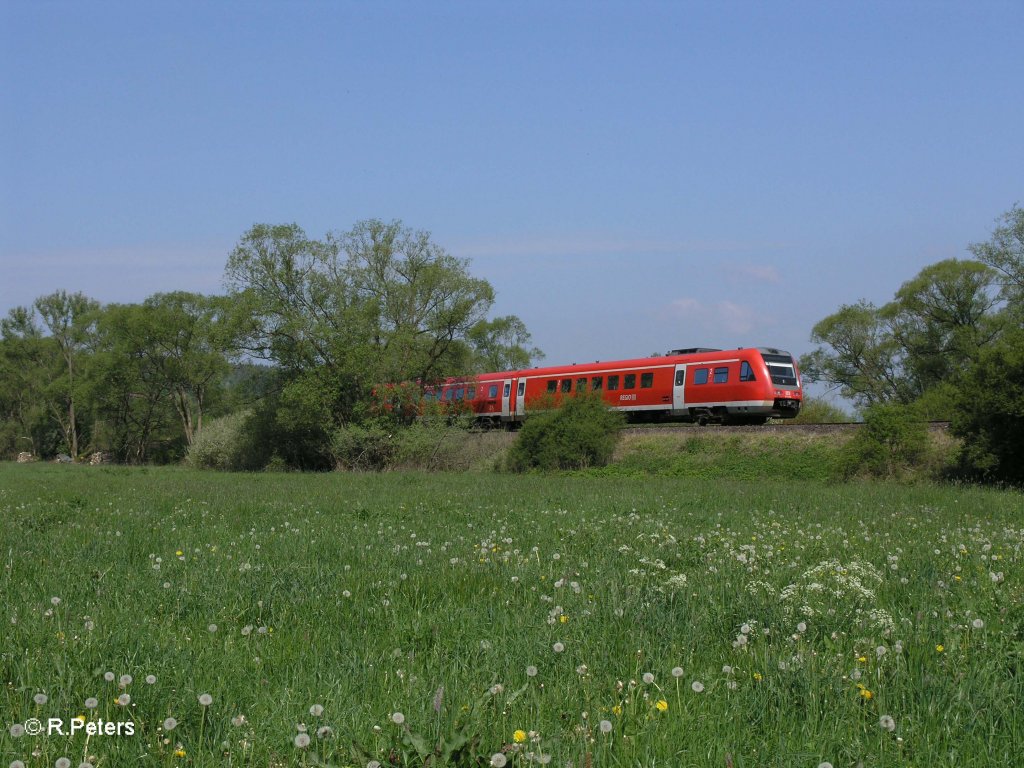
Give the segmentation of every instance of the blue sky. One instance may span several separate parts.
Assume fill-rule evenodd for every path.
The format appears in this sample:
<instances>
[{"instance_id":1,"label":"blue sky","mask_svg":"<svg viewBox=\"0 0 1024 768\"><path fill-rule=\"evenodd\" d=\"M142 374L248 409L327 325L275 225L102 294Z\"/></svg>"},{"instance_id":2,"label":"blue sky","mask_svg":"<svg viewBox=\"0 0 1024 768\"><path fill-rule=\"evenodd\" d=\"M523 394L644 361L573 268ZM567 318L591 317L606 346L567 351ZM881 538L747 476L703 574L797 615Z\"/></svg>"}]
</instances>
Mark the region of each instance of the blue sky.
<instances>
[{"instance_id":1,"label":"blue sky","mask_svg":"<svg viewBox=\"0 0 1024 768\"><path fill-rule=\"evenodd\" d=\"M373 216L425 230L497 289L496 314L518 313L551 363L627 357L683 346L775 345L806 353L813 323L861 297L882 304L922 267L988 238L997 216L1024 199L1023 3L675 2L194 3L0 2L0 313L59 288L82 291L104 302L140 301L154 292L180 289L219 293L226 255L251 224L297 222L315 237Z\"/></svg>"}]
</instances>

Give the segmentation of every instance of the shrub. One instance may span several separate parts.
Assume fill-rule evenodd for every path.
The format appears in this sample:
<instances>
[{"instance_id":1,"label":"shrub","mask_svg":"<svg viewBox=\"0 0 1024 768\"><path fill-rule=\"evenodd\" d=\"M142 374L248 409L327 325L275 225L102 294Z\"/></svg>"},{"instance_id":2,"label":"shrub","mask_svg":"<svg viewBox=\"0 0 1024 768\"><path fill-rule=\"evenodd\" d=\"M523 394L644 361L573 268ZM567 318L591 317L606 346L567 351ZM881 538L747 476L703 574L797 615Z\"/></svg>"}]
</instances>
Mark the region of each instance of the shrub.
<instances>
[{"instance_id":1,"label":"shrub","mask_svg":"<svg viewBox=\"0 0 1024 768\"><path fill-rule=\"evenodd\" d=\"M622 414L608 409L599 395L589 394L567 399L556 409L534 415L527 419L508 455L506 465L511 471L573 469L606 465L614 452L624 420Z\"/></svg>"},{"instance_id":2,"label":"shrub","mask_svg":"<svg viewBox=\"0 0 1024 768\"><path fill-rule=\"evenodd\" d=\"M971 477L984 480L1024 484L1024 376L1024 331L1010 334L996 346L983 352L976 364L966 373L957 398L957 407L952 423L952 431L964 441L959 458L961 471Z\"/></svg>"},{"instance_id":3,"label":"shrub","mask_svg":"<svg viewBox=\"0 0 1024 768\"><path fill-rule=\"evenodd\" d=\"M862 475L878 477L901 477L922 464L928 451L928 438L927 425L913 407L899 404L877 404L866 409L864 425L843 449L841 461L842 474L847 477Z\"/></svg>"},{"instance_id":4,"label":"shrub","mask_svg":"<svg viewBox=\"0 0 1024 768\"><path fill-rule=\"evenodd\" d=\"M840 407L826 400L805 396L802 403L799 415L787 423L802 424L816 424L847 423L852 420L849 414Z\"/></svg>"},{"instance_id":5,"label":"shrub","mask_svg":"<svg viewBox=\"0 0 1024 768\"><path fill-rule=\"evenodd\" d=\"M186 460L189 465L198 468L214 469L236 471L257 469L264 464L263 452L257 450L252 428L253 414L249 410L225 416L209 421L196 436L187 453Z\"/></svg>"},{"instance_id":6,"label":"shrub","mask_svg":"<svg viewBox=\"0 0 1024 768\"><path fill-rule=\"evenodd\" d=\"M337 468L343 469L376 471L388 468L393 461L397 448L393 430L398 428L372 421L361 424L349 424L338 429L334 434L332 444L332 452Z\"/></svg>"}]
</instances>

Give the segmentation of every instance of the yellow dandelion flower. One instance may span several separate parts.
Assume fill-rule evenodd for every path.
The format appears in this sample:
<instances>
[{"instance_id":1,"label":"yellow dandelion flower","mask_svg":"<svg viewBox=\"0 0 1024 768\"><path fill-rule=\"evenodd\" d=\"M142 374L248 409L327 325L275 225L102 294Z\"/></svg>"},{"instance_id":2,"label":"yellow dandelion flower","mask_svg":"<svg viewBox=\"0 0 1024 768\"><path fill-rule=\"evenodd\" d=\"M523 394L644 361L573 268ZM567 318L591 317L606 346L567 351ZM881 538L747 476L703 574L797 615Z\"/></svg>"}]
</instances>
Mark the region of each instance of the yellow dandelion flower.
<instances>
[{"instance_id":1,"label":"yellow dandelion flower","mask_svg":"<svg viewBox=\"0 0 1024 768\"><path fill-rule=\"evenodd\" d=\"M873 699L873 693L869 690L865 688L862 688L859 693L862 698L867 701Z\"/></svg>"},{"instance_id":2,"label":"yellow dandelion flower","mask_svg":"<svg viewBox=\"0 0 1024 768\"><path fill-rule=\"evenodd\" d=\"M186 753L184 749L178 748L180 749L175 750L174 755L177 757L185 757Z\"/></svg>"},{"instance_id":3,"label":"yellow dandelion flower","mask_svg":"<svg viewBox=\"0 0 1024 768\"><path fill-rule=\"evenodd\" d=\"M935 646L936 652L941 653L943 653L945 649L943 644L938 644Z\"/></svg>"},{"instance_id":4,"label":"yellow dandelion flower","mask_svg":"<svg viewBox=\"0 0 1024 768\"><path fill-rule=\"evenodd\" d=\"M175 555L180 557L181 556L184 554L182 550L176 550Z\"/></svg>"},{"instance_id":5,"label":"yellow dandelion flower","mask_svg":"<svg viewBox=\"0 0 1024 768\"><path fill-rule=\"evenodd\" d=\"M513 741L516 743L522 743L526 741L527 737L527 733L520 729L513 732Z\"/></svg>"},{"instance_id":6,"label":"yellow dandelion flower","mask_svg":"<svg viewBox=\"0 0 1024 768\"><path fill-rule=\"evenodd\" d=\"M760 672L756 672L752 674L755 681L759 681L763 680L763 676Z\"/></svg>"},{"instance_id":7,"label":"yellow dandelion flower","mask_svg":"<svg viewBox=\"0 0 1024 768\"><path fill-rule=\"evenodd\" d=\"M656 709L660 712L666 712L669 707L668 702L664 699L659 699L655 705Z\"/></svg>"},{"instance_id":8,"label":"yellow dandelion flower","mask_svg":"<svg viewBox=\"0 0 1024 768\"><path fill-rule=\"evenodd\" d=\"M560 623L564 623L562 624L568 623L569 619L567 615L563 614L559 616L559 619Z\"/></svg>"},{"instance_id":9,"label":"yellow dandelion flower","mask_svg":"<svg viewBox=\"0 0 1024 768\"><path fill-rule=\"evenodd\" d=\"M613 706L611 710L614 715L619 716L622 714L622 706L617 704Z\"/></svg>"},{"instance_id":10,"label":"yellow dandelion flower","mask_svg":"<svg viewBox=\"0 0 1024 768\"><path fill-rule=\"evenodd\" d=\"M867 663L867 658L864 656L859 656L856 660L860 663Z\"/></svg>"}]
</instances>

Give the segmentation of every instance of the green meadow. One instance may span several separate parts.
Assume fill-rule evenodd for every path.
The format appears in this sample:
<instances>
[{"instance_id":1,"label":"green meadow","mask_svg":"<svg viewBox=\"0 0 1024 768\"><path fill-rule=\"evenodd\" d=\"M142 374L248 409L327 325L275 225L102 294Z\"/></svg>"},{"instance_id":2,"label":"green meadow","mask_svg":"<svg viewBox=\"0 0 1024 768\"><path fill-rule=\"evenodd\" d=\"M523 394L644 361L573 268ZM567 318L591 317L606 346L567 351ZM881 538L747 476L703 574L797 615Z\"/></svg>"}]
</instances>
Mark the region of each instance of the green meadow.
<instances>
[{"instance_id":1,"label":"green meadow","mask_svg":"<svg viewBox=\"0 0 1024 768\"><path fill-rule=\"evenodd\" d=\"M413 766L449 764L471 766L1005 766L1019 764L1024 750L1024 498L1020 493L968 487L606 475L513 476L494 473L228 474L192 470L0 464L0 766ZM77 733L30 732L58 720L67 732L77 717ZM121 724L122 735L100 733L101 722Z\"/></svg>"}]
</instances>

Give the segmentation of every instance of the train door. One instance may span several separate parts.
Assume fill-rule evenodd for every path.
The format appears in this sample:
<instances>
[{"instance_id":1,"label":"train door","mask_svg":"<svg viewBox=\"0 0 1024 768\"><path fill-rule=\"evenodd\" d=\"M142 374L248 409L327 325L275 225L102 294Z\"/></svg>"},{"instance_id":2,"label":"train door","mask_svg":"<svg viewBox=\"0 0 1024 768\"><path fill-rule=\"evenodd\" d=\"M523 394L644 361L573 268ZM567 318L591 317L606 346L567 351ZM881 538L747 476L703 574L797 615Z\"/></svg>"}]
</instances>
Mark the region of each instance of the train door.
<instances>
[{"instance_id":1,"label":"train door","mask_svg":"<svg viewBox=\"0 0 1024 768\"><path fill-rule=\"evenodd\" d=\"M677 415L685 410L685 385L686 365L676 365L673 392L673 412Z\"/></svg>"},{"instance_id":2,"label":"train door","mask_svg":"<svg viewBox=\"0 0 1024 768\"><path fill-rule=\"evenodd\" d=\"M515 412L518 418L522 419L525 414L525 399L526 379L519 378L516 393L516 403Z\"/></svg>"},{"instance_id":3,"label":"train door","mask_svg":"<svg viewBox=\"0 0 1024 768\"><path fill-rule=\"evenodd\" d=\"M501 414L503 422L512 419L511 397L512 379L505 379L502 384L502 392L501 405L502 409Z\"/></svg>"}]
</instances>

